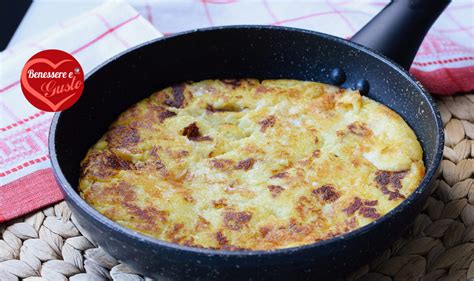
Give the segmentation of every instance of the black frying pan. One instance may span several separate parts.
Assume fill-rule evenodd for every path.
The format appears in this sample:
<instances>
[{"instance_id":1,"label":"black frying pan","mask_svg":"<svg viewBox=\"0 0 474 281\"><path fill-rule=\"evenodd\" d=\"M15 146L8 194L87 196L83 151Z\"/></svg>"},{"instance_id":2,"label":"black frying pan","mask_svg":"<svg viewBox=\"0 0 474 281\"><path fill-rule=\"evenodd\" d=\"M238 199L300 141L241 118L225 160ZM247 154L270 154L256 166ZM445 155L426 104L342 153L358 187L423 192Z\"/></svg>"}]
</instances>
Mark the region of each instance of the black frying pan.
<instances>
[{"instance_id":1,"label":"black frying pan","mask_svg":"<svg viewBox=\"0 0 474 281\"><path fill-rule=\"evenodd\" d=\"M267 26L237 26L202 29L162 38L141 45L108 61L90 73L85 81L85 91L78 103L64 112L55 114L51 128L49 146L53 169L67 201L81 228L111 255L145 275L162 280L242 280L251 279L280 280L331 279L351 271L366 263L398 239L422 208L430 192L432 183L441 158L444 140L442 122L432 99L406 70L409 66L426 32L449 2L445 0L395 0L353 38L352 42L321 33L291 28ZM341 236L309 245L271 251L225 251L193 248L156 240L122 227L103 216L81 199L76 190L79 174L79 164L88 150L101 136L120 113L158 89L187 80L197 81L212 78L253 78L266 79L285 78L316 81L360 89L366 95L388 106L400 114L414 130L423 147L426 176L414 193L392 211L371 224Z\"/></svg>"}]
</instances>

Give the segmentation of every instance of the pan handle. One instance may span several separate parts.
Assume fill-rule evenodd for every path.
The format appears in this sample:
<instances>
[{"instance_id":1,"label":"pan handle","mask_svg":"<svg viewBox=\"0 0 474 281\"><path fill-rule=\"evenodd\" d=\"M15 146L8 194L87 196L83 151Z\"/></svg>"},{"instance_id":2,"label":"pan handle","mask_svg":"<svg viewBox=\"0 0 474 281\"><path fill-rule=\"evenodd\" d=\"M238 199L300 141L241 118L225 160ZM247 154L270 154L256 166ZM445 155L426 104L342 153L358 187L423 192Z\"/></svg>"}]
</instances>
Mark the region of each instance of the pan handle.
<instances>
[{"instance_id":1,"label":"pan handle","mask_svg":"<svg viewBox=\"0 0 474 281\"><path fill-rule=\"evenodd\" d=\"M418 50L425 36L432 25L449 3L451 0L393 0L377 15L359 31L352 37L351 41L358 43L379 52L392 59L406 69L409 69Z\"/></svg>"}]
</instances>

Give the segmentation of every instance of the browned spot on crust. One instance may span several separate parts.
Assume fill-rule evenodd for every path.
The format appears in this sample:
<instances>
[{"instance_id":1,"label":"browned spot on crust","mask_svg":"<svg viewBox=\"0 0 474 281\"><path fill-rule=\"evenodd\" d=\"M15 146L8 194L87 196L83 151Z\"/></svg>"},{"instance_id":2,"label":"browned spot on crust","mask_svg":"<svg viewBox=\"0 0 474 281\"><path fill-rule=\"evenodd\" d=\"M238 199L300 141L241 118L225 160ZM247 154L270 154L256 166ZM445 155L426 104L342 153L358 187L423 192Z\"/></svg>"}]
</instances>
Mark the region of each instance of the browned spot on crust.
<instances>
[{"instance_id":1,"label":"browned spot on crust","mask_svg":"<svg viewBox=\"0 0 474 281\"><path fill-rule=\"evenodd\" d=\"M194 141L199 141L197 142L204 141L212 141L212 138L209 136L201 136L203 137L199 137Z\"/></svg>"},{"instance_id":2,"label":"browned spot on crust","mask_svg":"<svg viewBox=\"0 0 474 281\"><path fill-rule=\"evenodd\" d=\"M343 211L350 215L354 214L362 205L362 201L359 197L355 197L353 201L351 202L347 208L343 209Z\"/></svg>"},{"instance_id":3,"label":"browned spot on crust","mask_svg":"<svg viewBox=\"0 0 474 281\"><path fill-rule=\"evenodd\" d=\"M177 151L174 151L170 154L174 157L177 158L181 158L185 157L189 155L189 151L185 150L181 150Z\"/></svg>"},{"instance_id":4,"label":"browned spot on crust","mask_svg":"<svg viewBox=\"0 0 474 281\"><path fill-rule=\"evenodd\" d=\"M241 195L241 196L249 199L251 198L255 198L255 193L247 188L236 186L232 183L227 187L225 187L224 192L226 192L228 194L237 194Z\"/></svg>"},{"instance_id":5,"label":"browned spot on crust","mask_svg":"<svg viewBox=\"0 0 474 281\"><path fill-rule=\"evenodd\" d=\"M249 212L245 211L239 212L230 211L226 211L225 213L224 211L224 223L225 227L229 228L229 229L237 231L239 230L247 224L250 220L252 216L253 215Z\"/></svg>"},{"instance_id":6,"label":"browned spot on crust","mask_svg":"<svg viewBox=\"0 0 474 281\"><path fill-rule=\"evenodd\" d=\"M196 123L197 122L195 122L185 127L182 133L183 136L187 136L189 140L190 139L195 139L199 137L200 135L199 129Z\"/></svg>"},{"instance_id":7,"label":"browned spot on crust","mask_svg":"<svg viewBox=\"0 0 474 281\"><path fill-rule=\"evenodd\" d=\"M105 158L106 162L106 166L110 167L114 169L121 170L130 170L134 168L133 163L123 159L111 152L110 154L106 154Z\"/></svg>"},{"instance_id":8,"label":"browned spot on crust","mask_svg":"<svg viewBox=\"0 0 474 281\"><path fill-rule=\"evenodd\" d=\"M173 226L173 228L169 230L166 234L166 237L173 242L178 242L182 239L180 239L176 237L183 228L184 226L184 224L180 223L175 223Z\"/></svg>"},{"instance_id":9,"label":"browned spot on crust","mask_svg":"<svg viewBox=\"0 0 474 281\"><path fill-rule=\"evenodd\" d=\"M225 84L230 86L234 89L238 87L242 84L242 80L238 79L222 79L221 81Z\"/></svg>"},{"instance_id":10,"label":"browned spot on crust","mask_svg":"<svg viewBox=\"0 0 474 281\"><path fill-rule=\"evenodd\" d=\"M196 123L197 122L195 122L185 127L182 133L182 135L187 137L189 140L194 141L200 142L201 141L208 141L213 140L208 136L201 136L199 129Z\"/></svg>"},{"instance_id":11,"label":"browned spot on crust","mask_svg":"<svg viewBox=\"0 0 474 281\"><path fill-rule=\"evenodd\" d=\"M193 197L189 194L184 194L184 195L183 197L185 201L189 203L193 203L195 201Z\"/></svg>"},{"instance_id":12,"label":"browned spot on crust","mask_svg":"<svg viewBox=\"0 0 474 281\"><path fill-rule=\"evenodd\" d=\"M151 159L144 163L136 165L136 169L140 171L160 171L163 177L168 176L168 172L164 164L164 163L159 160L156 160L157 156L155 159Z\"/></svg>"},{"instance_id":13,"label":"browned spot on crust","mask_svg":"<svg viewBox=\"0 0 474 281\"><path fill-rule=\"evenodd\" d=\"M155 158L159 158L158 151L159 149L157 148L159 147L153 146L149 153L149 155Z\"/></svg>"},{"instance_id":14,"label":"browned spot on crust","mask_svg":"<svg viewBox=\"0 0 474 281\"><path fill-rule=\"evenodd\" d=\"M390 182L390 172L382 171L377 171L376 173L376 177L375 179L377 183L381 186L385 186L389 184Z\"/></svg>"},{"instance_id":15,"label":"browned spot on crust","mask_svg":"<svg viewBox=\"0 0 474 281\"><path fill-rule=\"evenodd\" d=\"M272 230L272 228L267 226L262 226L264 227L260 227L259 230L260 234L262 237L266 237L271 230Z\"/></svg>"},{"instance_id":16,"label":"browned spot on crust","mask_svg":"<svg viewBox=\"0 0 474 281\"><path fill-rule=\"evenodd\" d=\"M288 173L286 172L282 172L275 174L270 177L270 178L274 179L272 178L284 178L288 176Z\"/></svg>"},{"instance_id":17,"label":"browned spot on crust","mask_svg":"<svg viewBox=\"0 0 474 281\"><path fill-rule=\"evenodd\" d=\"M303 225L299 224L297 219L291 217L289 223L285 225L281 225L277 227L273 225L266 225L259 228L259 232L260 236L264 239L269 242L278 244L280 241L291 238L296 239L300 239L302 238L311 232L311 226L307 225Z\"/></svg>"},{"instance_id":18,"label":"browned spot on crust","mask_svg":"<svg viewBox=\"0 0 474 281\"><path fill-rule=\"evenodd\" d=\"M371 207L362 206L359 211L363 216L367 218L371 218L375 219L380 217L380 215L375 208Z\"/></svg>"},{"instance_id":19,"label":"browned spot on crust","mask_svg":"<svg viewBox=\"0 0 474 281\"><path fill-rule=\"evenodd\" d=\"M400 189L402 188L401 181L407 174L407 171L402 171L398 172L393 172L391 178L390 176L390 181L392 185L398 189Z\"/></svg>"},{"instance_id":20,"label":"browned spot on crust","mask_svg":"<svg viewBox=\"0 0 474 281\"><path fill-rule=\"evenodd\" d=\"M298 161L297 163L303 166L309 165L312 161L312 156L310 157L308 157Z\"/></svg>"},{"instance_id":21,"label":"browned spot on crust","mask_svg":"<svg viewBox=\"0 0 474 281\"><path fill-rule=\"evenodd\" d=\"M122 201L126 202L130 202L135 200L136 198L136 194L134 190L131 185L125 182L121 182L115 187L119 197Z\"/></svg>"},{"instance_id":22,"label":"browned spot on crust","mask_svg":"<svg viewBox=\"0 0 474 281\"><path fill-rule=\"evenodd\" d=\"M312 191L313 195L317 196L317 197L326 202L333 202L337 200L340 196L339 194L333 186L329 185L324 185Z\"/></svg>"},{"instance_id":23,"label":"browned spot on crust","mask_svg":"<svg viewBox=\"0 0 474 281\"><path fill-rule=\"evenodd\" d=\"M372 135L372 131L368 128L366 124L362 122L356 122L349 124L347 127L351 133L361 137L367 137L371 135Z\"/></svg>"},{"instance_id":24,"label":"browned spot on crust","mask_svg":"<svg viewBox=\"0 0 474 281\"><path fill-rule=\"evenodd\" d=\"M218 109L220 110L214 108L212 105L208 104L207 104L206 108L206 112L208 113L223 112L223 110L222 110Z\"/></svg>"},{"instance_id":25,"label":"browned spot on crust","mask_svg":"<svg viewBox=\"0 0 474 281\"><path fill-rule=\"evenodd\" d=\"M114 207L110 207L109 209L105 210L103 214L108 218L113 219L117 216L117 212L118 213L116 208Z\"/></svg>"},{"instance_id":26,"label":"browned spot on crust","mask_svg":"<svg viewBox=\"0 0 474 281\"><path fill-rule=\"evenodd\" d=\"M95 183L91 185L90 193L89 191L84 194L85 198L98 202L102 204L120 204L123 202L130 202L136 200L137 196L136 197L135 189L127 182L122 181L120 182L109 186L99 183Z\"/></svg>"},{"instance_id":27,"label":"browned spot on crust","mask_svg":"<svg viewBox=\"0 0 474 281\"><path fill-rule=\"evenodd\" d=\"M181 158L185 157L189 155L189 151L185 150L179 150L176 155L178 157L176 158Z\"/></svg>"},{"instance_id":28,"label":"browned spot on crust","mask_svg":"<svg viewBox=\"0 0 474 281\"><path fill-rule=\"evenodd\" d=\"M357 227L356 218L357 217L351 217L350 219L346 219L345 222L345 227L344 229L346 232Z\"/></svg>"},{"instance_id":29,"label":"browned spot on crust","mask_svg":"<svg viewBox=\"0 0 474 281\"><path fill-rule=\"evenodd\" d=\"M101 152L95 152L91 154L87 157L86 161L82 163L81 168L81 176L90 175L97 178L105 178L109 176L115 175L119 170L127 170L136 169L133 163L120 158L112 152L108 150L105 150Z\"/></svg>"},{"instance_id":30,"label":"browned spot on crust","mask_svg":"<svg viewBox=\"0 0 474 281\"><path fill-rule=\"evenodd\" d=\"M184 99L184 92L185 86L184 84L180 84L172 87L172 98L167 99L164 103L169 106L176 107L174 108L179 108L183 105Z\"/></svg>"},{"instance_id":31,"label":"browned spot on crust","mask_svg":"<svg viewBox=\"0 0 474 281\"><path fill-rule=\"evenodd\" d=\"M154 165L152 166L158 170L165 168L165 165L160 161L154 161L153 163Z\"/></svg>"},{"instance_id":32,"label":"browned spot on crust","mask_svg":"<svg viewBox=\"0 0 474 281\"><path fill-rule=\"evenodd\" d=\"M138 132L136 128L128 125L119 125L112 128L106 135L106 140L108 143L109 147L114 148L130 148L139 143L140 139Z\"/></svg>"},{"instance_id":33,"label":"browned spot on crust","mask_svg":"<svg viewBox=\"0 0 474 281\"><path fill-rule=\"evenodd\" d=\"M325 111L329 111L335 108L335 95L331 94L324 94L326 95L322 95L318 100L318 103L316 104L316 108L319 108Z\"/></svg>"},{"instance_id":34,"label":"browned spot on crust","mask_svg":"<svg viewBox=\"0 0 474 281\"><path fill-rule=\"evenodd\" d=\"M270 91L270 88L266 87L262 85L259 85L256 89L256 94L265 93Z\"/></svg>"},{"instance_id":35,"label":"browned spot on crust","mask_svg":"<svg viewBox=\"0 0 474 281\"><path fill-rule=\"evenodd\" d=\"M389 172L391 171L377 171L375 181L381 186L386 186L390 184L394 187L398 189L402 188L400 180L406 176L407 172L408 171Z\"/></svg>"},{"instance_id":36,"label":"browned spot on crust","mask_svg":"<svg viewBox=\"0 0 474 281\"><path fill-rule=\"evenodd\" d=\"M227 245L228 244L228 240L223 233L222 230L219 230L216 234L216 239L220 247L223 247Z\"/></svg>"},{"instance_id":37,"label":"browned spot on crust","mask_svg":"<svg viewBox=\"0 0 474 281\"><path fill-rule=\"evenodd\" d=\"M195 244L195 240L194 237L190 237L190 238L181 242L183 245L191 247L203 248L204 247Z\"/></svg>"},{"instance_id":38,"label":"browned spot on crust","mask_svg":"<svg viewBox=\"0 0 474 281\"><path fill-rule=\"evenodd\" d=\"M169 213L165 211L160 211L153 207L147 207L144 209L139 208L139 207L132 203L127 202L123 202L123 204L128 210L131 214L151 225L156 225L157 221L158 222L166 223L168 221Z\"/></svg>"},{"instance_id":39,"label":"browned spot on crust","mask_svg":"<svg viewBox=\"0 0 474 281\"><path fill-rule=\"evenodd\" d=\"M269 128L274 126L276 122L276 120L275 116L272 115L270 116L259 122L259 123L261 127L260 131L263 132L264 132Z\"/></svg>"},{"instance_id":40,"label":"browned spot on crust","mask_svg":"<svg viewBox=\"0 0 474 281\"><path fill-rule=\"evenodd\" d=\"M369 201L365 201L364 204L366 206L376 206L378 204L378 200L367 200Z\"/></svg>"},{"instance_id":41,"label":"browned spot on crust","mask_svg":"<svg viewBox=\"0 0 474 281\"><path fill-rule=\"evenodd\" d=\"M213 200L212 202L214 206L214 207L219 209L227 206L228 204L227 205L227 200L224 198L222 198L218 200Z\"/></svg>"},{"instance_id":42,"label":"browned spot on crust","mask_svg":"<svg viewBox=\"0 0 474 281\"><path fill-rule=\"evenodd\" d=\"M202 231L208 229L210 225L210 222L205 219L201 216L198 216L198 222L196 223L195 230L198 231Z\"/></svg>"},{"instance_id":43,"label":"browned spot on crust","mask_svg":"<svg viewBox=\"0 0 474 281\"><path fill-rule=\"evenodd\" d=\"M311 229L307 226L299 224L297 220L295 218L291 218L290 221L290 222L287 228L290 232L300 234L305 234L309 232L310 230Z\"/></svg>"},{"instance_id":44,"label":"browned spot on crust","mask_svg":"<svg viewBox=\"0 0 474 281\"><path fill-rule=\"evenodd\" d=\"M226 159L213 159L210 161L214 168L222 170L226 170L231 168L234 162L232 161L234 160Z\"/></svg>"},{"instance_id":45,"label":"browned spot on crust","mask_svg":"<svg viewBox=\"0 0 474 281\"><path fill-rule=\"evenodd\" d=\"M341 130L337 130L339 131L336 131L336 135L340 137L341 137L345 135L345 132Z\"/></svg>"},{"instance_id":46,"label":"browned spot on crust","mask_svg":"<svg viewBox=\"0 0 474 281\"><path fill-rule=\"evenodd\" d=\"M405 199L406 197L397 190L392 191L390 190L385 186L381 187L382 194L390 195L389 196L389 200L401 199Z\"/></svg>"},{"instance_id":47,"label":"browned spot on crust","mask_svg":"<svg viewBox=\"0 0 474 281\"><path fill-rule=\"evenodd\" d=\"M240 170L244 170L246 171L252 168L255 162L256 161L252 158L248 158L248 159L240 161L235 168L235 169Z\"/></svg>"},{"instance_id":48,"label":"browned spot on crust","mask_svg":"<svg viewBox=\"0 0 474 281\"><path fill-rule=\"evenodd\" d=\"M312 157L317 158L319 157L321 152L320 151L319 149L315 150L314 150L312 154Z\"/></svg>"},{"instance_id":49,"label":"browned spot on crust","mask_svg":"<svg viewBox=\"0 0 474 281\"><path fill-rule=\"evenodd\" d=\"M296 203L296 207L295 208L301 218L305 219L307 216L311 216L315 215L318 211L315 207L313 203L305 196L300 196L297 201Z\"/></svg>"},{"instance_id":50,"label":"browned spot on crust","mask_svg":"<svg viewBox=\"0 0 474 281\"><path fill-rule=\"evenodd\" d=\"M248 144L243 147L243 151L248 153L251 154L262 152L262 151L257 145L253 144Z\"/></svg>"},{"instance_id":51,"label":"browned spot on crust","mask_svg":"<svg viewBox=\"0 0 474 281\"><path fill-rule=\"evenodd\" d=\"M339 231L333 232L335 231L329 231L325 238L326 239L332 238L337 236L341 234L341 232Z\"/></svg>"},{"instance_id":52,"label":"browned spot on crust","mask_svg":"<svg viewBox=\"0 0 474 281\"><path fill-rule=\"evenodd\" d=\"M389 172L391 171L377 171L376 174L375 180L381 189L382 193L389 195L389 200L402 199L406 197L398 191L402 188L401 181L406 175L408 171ZM393 186L393 188L391 191L388 187Z\"/></svg>"},{"instance_id":53,"label":"browned spot on crust","mask_svg":"<svg viewBox=\"0 0 474 281\"><path fill-rule=\"evenodd\" d=\"M363 200L357 197L356 196L351 204L345 209L343 209L347 214L351 215L358 211L361 215L367 218L372 218L374 219L380 217L380 213L378 213L375 207L372 207L378 204L378 200Z\"/></svg>"},{"instance_id":54,"label":"browned spot on crust","mask_svg":"<svg viewBox=\"0 0 474 281\"><path fill-rule=\"evenodd\" d=\"M269 189L269 190L273 198L275 198L279 195L280 195L281 192L285 190L283 187L276 185L270 185L266 187Z\"/></svg>"},{"instance_id":55,"label":"browned spot on crust","mask_svg":"<svg viewBox=\"0 0 474 281\"><path fill-rule=\"evenodd\" d=\"M176 113L171 111L166 110L159 113L158 117L160 121L161 122L162 122L166 119L171 117L176 116Z\"/></svg>"}]
</instances>

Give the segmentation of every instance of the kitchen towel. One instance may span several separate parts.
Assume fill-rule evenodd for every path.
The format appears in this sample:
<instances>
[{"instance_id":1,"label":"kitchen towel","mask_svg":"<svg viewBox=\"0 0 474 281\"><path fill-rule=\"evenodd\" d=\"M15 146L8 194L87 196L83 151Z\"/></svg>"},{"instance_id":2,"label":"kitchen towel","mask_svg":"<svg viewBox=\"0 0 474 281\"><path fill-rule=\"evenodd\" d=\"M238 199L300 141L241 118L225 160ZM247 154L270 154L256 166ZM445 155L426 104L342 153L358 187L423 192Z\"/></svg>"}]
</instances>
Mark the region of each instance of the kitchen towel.
<instances>
[{"instance_id":1,"label":"kitchen towel","mask_svg":"<svg viewBox=\"0 0 474 281\"><path fill-rule=\"evenodd\" d=\"M190 29L221 25L248 24L265 24L289 26L313 30L335 35L344 38L349 38L379 12L390 1L370 0L302 0L209 0L151 1L131 1L141 14L145 17L162 33L166 35ZM419 51L410 71L425 87L428 91L435 94L448 95L460 92L466 92L474 89L474 0L453 0L430 30Z\"/></svg>"},{"instance_id":2,"label":"kitchen towel","mask_svg":"<svg viewBox=\"0 0 474 281\"><path fill-rule=\"evenodd\" d=\"M341 1L337 0L319 1L212 0L152 1L128 1L134 8L123 2L108 2L89 12L68 21L60 23L43 33L18 44L0 53L0 222L22 215L62 199L51 171L47 148L47 137L52 114L32 107L23 96L18 80L24 63L35 53L50 48L62 49L74 55L86 73L112 56L138 44L161 36L159 30L165 35L191 29L218 25L241 24L265 24L282 25L310 29L348 38L386 5L387 1ZM453 3L434 25L419 51L411 71L432 93L447 95L474 90L474 1L458 0Z\"/></svg>"},{"instance_id":3,"label":"kitchen towel","mask_svg":"<svg viewBox=\"0 0 474 281\"><path fill-rule=\"evenodd\" d=\"M20 74L24 64L35 53L45 49L60 49L70 53L77 59L86 73L106 60L125 50L142 43L161 36L159 32L131 6L124 2L107 2L93 10L68 21L61 23L45 32L4 51L0 56L0 222L13 218L63 199L51 171L47 145L49 128L53 114L35 109L23 96L19 82Z\"/></svg>"}]
</instances>

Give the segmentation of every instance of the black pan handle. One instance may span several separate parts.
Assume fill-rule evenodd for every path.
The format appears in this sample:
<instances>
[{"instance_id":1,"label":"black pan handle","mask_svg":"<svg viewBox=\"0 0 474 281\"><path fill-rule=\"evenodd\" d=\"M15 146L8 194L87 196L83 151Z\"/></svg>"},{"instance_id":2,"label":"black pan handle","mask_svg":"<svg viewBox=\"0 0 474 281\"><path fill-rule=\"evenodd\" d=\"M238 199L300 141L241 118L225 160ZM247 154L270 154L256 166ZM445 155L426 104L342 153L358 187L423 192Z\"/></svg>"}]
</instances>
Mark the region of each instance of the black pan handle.
<instances>
[{"instance_id":1,"label":"black pan handle","mask_svg":"<svg viewBox=\"0 0 474 281\"><path fill-rule=\"evenodd\" d=\"M406 69L408 70L425 36L432 25L449 3L451 0L393 0L377 15L358 32L352 37L351 41L358 43L379 52L392 59Z\"/></svg>"}]
</instances>

